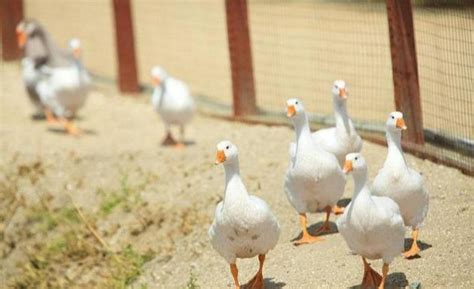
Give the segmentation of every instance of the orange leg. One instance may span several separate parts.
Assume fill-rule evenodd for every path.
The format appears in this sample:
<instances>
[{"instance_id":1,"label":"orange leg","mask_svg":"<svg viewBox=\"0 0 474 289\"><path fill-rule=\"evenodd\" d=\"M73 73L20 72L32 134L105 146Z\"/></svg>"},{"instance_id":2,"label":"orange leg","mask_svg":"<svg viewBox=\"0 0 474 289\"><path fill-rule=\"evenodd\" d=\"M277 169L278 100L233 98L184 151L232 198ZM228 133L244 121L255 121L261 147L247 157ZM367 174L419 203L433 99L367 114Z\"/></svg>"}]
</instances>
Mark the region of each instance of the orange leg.
<instances>
[{"instance_id":1,"label":"orange leg","mask_svg":"<svg viewBox=\"0 0 474 289\"><path fill-rule=\"evenodd\" d=\"M58 121L54 115L49 109L45 109L44 112L44 113L46 117L47 123L51 124L55 124L59 122Z\"/></svg>"},{"instance_id":2,"label":"orange leg","mask_svg":"<svg viewBox=\"0 0 474 289\"><path fill-rule=\"evenodd\" d=\"M378 288L379 289L384 289L384 286L389 269L389 265L384 263L383 266L382 270L382 274L383 274L381 282Z\"/></svg>"},{"instance_id":3,"label":"orange leg","mask_svg":"<svg viewBox=\"0 0 474 289\"><path fill-rule=\"evenodd\" d=\"M302 213L301 215L300 213L300 224L302 231L302 236L300 239L296 240L294 244L297 245L307 244L316 242L324 240L322 238L310 235L308 231L307 230L307 219L306 214Z\"/></svg>"},{"instance_id":4,"label":"orange leg","mask_svg":"<svg viewBox=\"0 0 474 289\"><path fill-rule=\"evenodd\" d=\"M364 257L362 257L364 266L364 274L361 286L361 288L377 288L382 280L382 276L372 269L370 265L366 260Z\"/></svg>"},{"instance_id":5,"label":"orange leg","mask_svg":"<svg viewBox=\"0 0 474 289\"><path fill-rule=\"evenodd\" d=\"M165 146L177 146L178 143L173 137L170 130L168 128L167 133L167 134L165 138L162 142L162 145Z\"/></svg>"},{"instance_id":6,"label":"orange leg","mask_svg":"<svg viewBox=\"0 0 474 289\"><path fill-rule=\"evenodd\" d=\"M74 136L79 136L80 134L80 129L77 128L74 124L74 123L67 119L61 119L61 123L62 123L67 133Z\"/></svg>"},{"instance_id":7,"label":"orange leg","mask_svg":"<svg viewBox=\"0 0 474 289\"><path fill-rule=\"evenodd\" d=\"M416 229L412 231L412 234L413 242L411 247L408 251L404 252L405 259L406 258L411 258L417 255L421 251L417 243L418 235L418 229Z\"/></svg>"},{"instance_id":8,"label":"orange leg","mask_svg":"<svg viewBox=\"0 0 474 289\"><path fill-rule=\"evenodd\" d=\"M319 234L331 231L329 223L329 220L332 209L330 206L328 206L325 208L326 214L325 220L322 226L318 229L316 233Z\"/></svg>"},{"instance_id":9,"label":"orange leg","mask_svg":"<svg viewBox=\"0 0 474 289\"><path fill-rule=\"evenodd\" d=\"M335 215L339 215L344 213L344 208L342 207L340 207L336 205L332 207L332 211Z\"/></svg>"},{"instance_id":10,"label":"orange leg","mask_svg":"<svg viewBox=\"0 0 474 289\"><path fill-rule=\"evenodd\" d=\"M260 255L258 256L259 262L259 269L255 276L245 285L245 288L254 289L262 289L264 288L263 277L263 267L265 259L265 255Z\"/></svg>"},{"instance_id":11,"label":"orange leg","mask_svg":"<svg viewBox=\"0 0 474 289\"><path fill-rule=\"evenodd\" d=\"M236 264L230 264L230 270L232 274L234 280L235 288L236 289L240 289L240 287L238 279L238 270Z\"/></svg>"}]
</instances>

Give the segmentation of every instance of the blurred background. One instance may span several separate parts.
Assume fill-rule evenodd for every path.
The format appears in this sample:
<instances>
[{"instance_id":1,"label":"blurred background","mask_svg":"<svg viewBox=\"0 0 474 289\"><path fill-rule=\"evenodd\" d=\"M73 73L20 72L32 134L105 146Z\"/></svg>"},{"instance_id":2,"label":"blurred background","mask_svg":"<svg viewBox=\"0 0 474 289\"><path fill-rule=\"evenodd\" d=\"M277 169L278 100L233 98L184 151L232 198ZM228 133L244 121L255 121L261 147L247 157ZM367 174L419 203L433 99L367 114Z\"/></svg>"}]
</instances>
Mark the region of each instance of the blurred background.
<instances>
[{"instance_id":1,"label":"blurred background","mask_svg":"<svg viewBox=\"0 0 474 289\"><path fill-rule=\"evenodd\" d=\"M251 52L249 61L253 66L253 91L259 115L276 122L288 97L301 97L316 123L331 124L332 102L328 92L333 79L343 79L348 83L351 96L349 112L360 128L372 132L383 132L383 124L387 113L395 109L393 75L387 9L384 1L352 1L248 0L246 4ZM473 14L472 2L467 0L413 1L413 22L420 95L421 113L417 118L422 122L426 147L419 149L468 171L473 171L472 163L474 124L474 101L471 95L474 91ZM163 1L133 0L129 7L134 35L130 39L134 40L137 79L141 85L150 83L149 69L157 63L189 84L203 109L210 108L211 112L232 115L232 75L229 46L225 0ZM116 80L118 66L114 22L114 7L109 0L87 1L23 0L24 17L37 19L46 26L59 44L65 44L73 34L82 40L84 48L84 63L99 80Z\"/></svg>"}]
</instances>

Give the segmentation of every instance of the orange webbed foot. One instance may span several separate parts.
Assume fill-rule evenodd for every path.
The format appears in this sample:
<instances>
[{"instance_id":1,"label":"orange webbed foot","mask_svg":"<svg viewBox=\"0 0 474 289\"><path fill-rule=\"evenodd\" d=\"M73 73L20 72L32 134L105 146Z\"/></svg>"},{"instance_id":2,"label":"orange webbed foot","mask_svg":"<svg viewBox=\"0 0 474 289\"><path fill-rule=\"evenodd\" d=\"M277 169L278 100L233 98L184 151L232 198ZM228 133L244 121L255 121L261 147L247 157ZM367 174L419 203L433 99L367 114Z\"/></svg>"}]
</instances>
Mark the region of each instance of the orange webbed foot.
<instances>
[{"instance_id":1,"label":"orange webbed foot","mask_svg":"<svg viewBox=\"0 0 474 289\"><path fill-rule=\"evenodd\" d=\"M297 246L305 244L309 244L319 242L324 240L324 239L320 237L314 236L307 234L303 234L303 236L299 239L295 241L294 240L294 245Z\"/></svg>"},{"instance_id":2,"label":"orange webbed foot","mask_svg":"<svg viewBox=\"0 0 474 289\"><path fill-rule=\"evenodd\" d=\"M371 268L370 264L368 263L364 260L364 274L361 286L361 288L378 288L381 283L382 279L381 275Z\"/></svg>"},{"instance_id":3,"label":"orange webbed foot","mask_svg":"<svg viewBox=\"0 0 474 289\"><path fill-rule=\"evenodd\" d=\"M344 213L344 208L342 207L340 207L336 205L332 207L332 213L336 214L334 215L339 215Z\"/></svg>"}]
</instances>

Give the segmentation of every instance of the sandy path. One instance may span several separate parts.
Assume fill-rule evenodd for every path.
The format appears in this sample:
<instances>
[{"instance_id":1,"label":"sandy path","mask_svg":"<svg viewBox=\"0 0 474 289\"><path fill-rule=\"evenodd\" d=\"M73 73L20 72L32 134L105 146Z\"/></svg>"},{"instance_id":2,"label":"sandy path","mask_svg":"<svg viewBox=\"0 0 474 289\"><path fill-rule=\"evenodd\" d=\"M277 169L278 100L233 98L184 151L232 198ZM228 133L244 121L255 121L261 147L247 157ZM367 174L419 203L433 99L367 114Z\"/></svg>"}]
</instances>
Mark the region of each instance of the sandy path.
<instances>
[{"instance_id":1,"label":"sandy path","mask_svg":"<svg viewBox=\"0 0 474 289\"><path fill-rule=\"evenodd\" d=\"M340 235L336 233L326 236L324 242L296 248L289 241L299 234L296 214L287 201L282 189L283 177L288 161L287 146L294 133L289 128L245 125L197 116L188 133L188 138L196 143L182 151L159 147L163 128L144 96L136 99L119 97L111 88L102 88L91 96L77 124L90 132L79 139L74 139L48 129L44 123L31 121L28 117L30 108L20 82L18 64L2 64L0 110L0 130L1 166L19 164L41 158L46 169L45 177L35 187L29 186L21 187L18 193L31 197L34 190L50 191L59 206L64 200L63 190L69 186L74 187L74 198L87 212L96 212L101 197L97 195L97 189L117 186L120 175L126 172L132 181L148 176L146 185L138 195L148 203L141 213L160 220L137 235L132 232L134 222L128 217L115 216L116 221L122 224L122 230L108 234L103 221L98 219L97 225L104 238L114 246L130 243L140 249L154 248L158 256L146 265L144 273L136 284L147 282L149 288L182 288L187 283L191 270L197 275L197 283L203 288L230 288L232 280L226 262L212 250L207 239L207 229L212 219L216 202L223 196L223 169L213 165L215 144L222 139L232 140L239 146L242 175L249 191L267 200L283 227L278 246L268 256L265 271L268 288L344 288L359 284L361 277L361 260L350 254ZM472 239L474 213L472 208L474 180L452 169L408 156L408 163L425 174L431 194L430 210L426 224L421 233L421 240L432 246L422 252L422 258L409 261L400 258L393 262L391 280L400 285L420 281L424 288L473 288L474 284L472 274L473 262L469 252L474 250ZM363 152L369 165L370 177L374 176L384 159L386 148L365 142ZM257 268L256 260L246 260L238 263L242 282L246 281ZM15 272L9 261L14 253L2 254L2 263L9 272ZM312 223L318 223L323 216L311 216ZM345 197L350 197L351 183L346 189ZM375 268L380 269L380 262L374 262ZM22 251L20 239L17 251Z\"/></svg>"}]
</instances>

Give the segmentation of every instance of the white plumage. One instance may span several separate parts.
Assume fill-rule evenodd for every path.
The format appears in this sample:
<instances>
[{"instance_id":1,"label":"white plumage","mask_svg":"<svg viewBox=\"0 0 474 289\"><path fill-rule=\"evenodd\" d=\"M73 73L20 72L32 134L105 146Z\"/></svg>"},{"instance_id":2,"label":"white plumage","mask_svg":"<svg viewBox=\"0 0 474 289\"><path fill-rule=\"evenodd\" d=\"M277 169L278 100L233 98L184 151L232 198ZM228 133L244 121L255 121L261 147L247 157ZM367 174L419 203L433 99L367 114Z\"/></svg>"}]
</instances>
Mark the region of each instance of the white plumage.
<instances>
[{"instance_id":1,"label":"white plumage","mask_svg":"<svg viewBox=\"0 0 474 289\"><path fill-rule=\"evenodd\" d=\"M335 127L321 129L313 133L312 134L312 138L320 148L335 155L341 167L344 162L345 156L350 153L356 152L360 152L362 148L362 139L357 133L349 116L348 116L346 104L348 94L345 82L342 80L337 80L333 83L332 92L335 121ZM290 146L290 155L294 155L296 150L296 143L292 143Z\"/></svg>"},{"instance_id":2,"label":"white plumage","mask_svg":"<svg viewBox=\"0 0 474 289\"><path fill-rule=\"evenodd\" d=\"M82 65L80 59L75 57L71 61L69 66L51 67L44 66L41 70L43 74L47 75L38 84L37 91L43 104L47 107L59 118L73 118L77 112L85 103L89 91L91 87L91 79L87 71ZM76 50L79 47L71 45L72 49ZM77 44L78 40L75 39L70 42Z\"/></svg>"},{"instance_id":3,"label":"white plumage","mask_svg":"<svg viewBox=\"0 0 474 289\"><path fill-rule=\"evenodd\" d=\"M301 102L296 99L291 99L287 101L288 109L288 115L293 121L296 133L296 149L286 173L284 187L285 192L289 201L299 214L306 220L305 213L313 213L322 210L326 210L335 205L342 195L344 191L346 180L335 156L319 147L313 140L311 136L308 119ZM301 225L303 230L303 239L308 237L304 220ZM302 243L307 243L304 239Z\"/></svg>"},{"instance_id":4,"label":"white plumage","mask_svg":"<svg viewBox=\"0 0 474 289\"><path fill-rule=\"evenodd\" d=\"M266 203L258 197L249 195L241 179L239 170L238 155L236 146L227 141L223 141L218 144L217 148L225 153L226 159L224 163L226 178L226 183L224 196L224 200L217 205L214 221L209 230L209 234L213 247L230 263L235 263L236 258L250 258L260 254L265 254L276 245L280 232L279 225L275 217Z\"/></svg>"},{"instance_id":5,"label":"white plumage","mask_svg":"<svg viewBox=\"0 0 474 289\"><path fill-rule=\"evenodd\" d=\"M403 251L405 229L398 205L391 198L372 196L367 183L367 167L364 158L358 153L351 153L346 158L346 163L344 170L353 172L355 186L352 200L341 217L337 221L338 229L351 251L356 254L368 259L382 259L388 271L388 266L393 260L397 256ZM380 284L364 284L364 282L368 282L366 275L364 275L363 285L377 286ZM369 266L364 274L375 274ZM386 275L384 273L384 277L380 280L382 289ZM378 283L379 279L374 282Z\"/></svg>"},{"instance_id":6,"label":"white plumage","mask_svg":"<svg viewBox=\"0 0 474 289\"><path fill-rule=\"evenodd\" d=\"M389 117L386 123L386 135L388 147L388 152L386 160L382 168L378 173L373 183L372 188L374 195L384 196L389 197L395 201L399 206L405 225L410 227L415 231L414 242L411 250L407 252L406 256L410 257L417 254L420 251L416 244L418 232L417 231L421 226L428 212L429 200L429 195L424 183L422 176L416 171L409 167L404 157L401 145L401 130L406 128L403 118L402 112L392 112Z\"/></svg>"},{"instance_id":7,"label":"white plumage","mask_svg":"<svg viewBox=\"0 0 474 289\"><path fill-rule=\"evenodd\" d=\"M154 109L158 112L166 126L167 134L167 138L163 143L168 144L177 143L171 136L170 127L172 125L176 125L180 126L181 132L181 143L184 142L184 126L191 121L194 114L195 108L194 101L187 85L182 81L169 76L166 71L159 67L154 67L151 72L155 86L151 98Z\"/></svg>"},{"instance_id":8,"label":"white plumage","mask_svg":"<svg viewBox=\"0 0 474 289\"><path fill-rule=\"evenodd\" d=\"M222 141L217 146L217 154L216 163L223 163L225 170L225 188L224 199L217 206L215 213L215 218L208 232L213 247L230 265L235 266L236 258L250 258L264 255L276 246L280 232L280 228L278 222L266 202L255 196L249 195L241 179L239 169L238 152L236 146L228 141ZM238 287L238 281L234 275L234 280ZM260 265L263 266L263 260Z\"/></svg>"}]
</instances>

